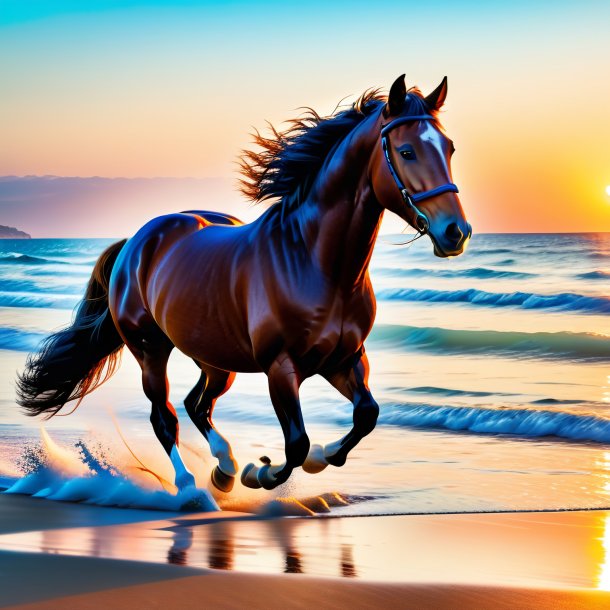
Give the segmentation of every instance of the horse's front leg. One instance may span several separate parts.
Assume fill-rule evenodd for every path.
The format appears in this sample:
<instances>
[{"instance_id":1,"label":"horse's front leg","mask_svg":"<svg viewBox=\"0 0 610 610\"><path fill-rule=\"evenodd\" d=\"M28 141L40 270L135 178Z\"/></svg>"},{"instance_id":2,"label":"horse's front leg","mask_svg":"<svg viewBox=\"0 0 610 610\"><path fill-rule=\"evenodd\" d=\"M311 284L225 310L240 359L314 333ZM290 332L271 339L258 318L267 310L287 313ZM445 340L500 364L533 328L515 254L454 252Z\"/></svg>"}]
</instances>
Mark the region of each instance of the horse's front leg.
<instances>
[{"instance_id":1,"label":"horse's front leg","mask_svg":"<svg viewBox=\"0 0 610 610\"><path fill-rule=\"evenodd\" d=\"M368 384L369 365L368 360L363 350L360 356L348 366L338 372L325 377L337 390L351 401L354 407L353 416L353 427L343 438L324 447L313 445L302 468L307 472L314 473L320 472L329 464L339 467L345 464L348 453L367 435L375 428L379 411L378 405L372 396Z\"/></svg>"},{"instance_id":2,"label":"horse's front leg","mask_svg":"<svg viewBox=\"0 0 610 610\"><path fill-rule=\"evenodd\" d=\"M283 483L288 479L294 468L301 466L307 457L310 445L303 421L299 398L299 388L302 381L291 359L287 356L282 356L274 362L267 373L271 400L282 429L285 441L285 451L286 461L282 464L277 465L271 464L269 459L265 457L261 458L264 466L258 467L251 463L246 466L242 473L241 480L244 485L251 488L259 488L272 489Z\"/></svg>"}]
</instances>

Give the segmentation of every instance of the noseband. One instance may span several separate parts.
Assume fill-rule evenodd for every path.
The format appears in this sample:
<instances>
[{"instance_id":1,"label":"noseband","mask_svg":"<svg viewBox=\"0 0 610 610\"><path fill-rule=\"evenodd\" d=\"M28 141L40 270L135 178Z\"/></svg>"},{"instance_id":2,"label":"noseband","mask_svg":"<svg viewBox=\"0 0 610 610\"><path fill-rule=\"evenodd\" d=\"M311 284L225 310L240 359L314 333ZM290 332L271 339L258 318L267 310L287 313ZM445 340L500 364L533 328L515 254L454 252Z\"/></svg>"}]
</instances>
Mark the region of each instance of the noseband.
<instances>
[{"instance_id":1,"label":"noseband","mask_svg":"<svg viewBox=\"0 0 610 610\"><path fill-rule=\"evenodd\" d=\"M432 115L424 114L401 117L382 127L381 132L381 141L384 154L391 174L400 192L407 207L413 212L415 221L414 227L422 234L428 233L430 223L427 217L415 204L423 200L434 197L446 192L450 192L459 193L458 187L453 183L447 183L426 191L411 194L401 180L393 164L390 156L388 135L390 131L399 126L409 122L434 119Z\"/></svg>"}]
</instances>

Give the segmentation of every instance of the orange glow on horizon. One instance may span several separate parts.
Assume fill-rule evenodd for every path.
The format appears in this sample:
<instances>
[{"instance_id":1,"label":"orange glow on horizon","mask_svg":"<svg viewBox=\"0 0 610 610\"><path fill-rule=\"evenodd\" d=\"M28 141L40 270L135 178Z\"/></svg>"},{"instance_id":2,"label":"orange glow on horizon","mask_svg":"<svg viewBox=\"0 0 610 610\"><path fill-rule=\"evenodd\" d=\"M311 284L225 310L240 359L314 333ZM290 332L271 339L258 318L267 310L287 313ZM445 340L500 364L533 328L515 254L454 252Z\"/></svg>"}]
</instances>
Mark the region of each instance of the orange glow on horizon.
<instances>
[{"instance_id":1,"label":"orange glow on horizon","mask_svg":"<svg viewBox=\"0 0 610 610\"><path fill-rule=\"evenodd\" d=\"M263 130L267 119L280 128L283 121L297 116L299 107L310 106L327 115L347 93L355 97L369 87L387 88L399 73L406 72L408 85L417 85L427 93L445 73L449 78L449 93L442 120L456 145L453 174L474 232L535 232L610 231L610 208L608 200L610 122L606 120L610 97L610 81L604 77L608 53L605 8L582 5L555 6L544 11L524 5L510 8L447 3L440 6L396 7L382 32L373 34L368 26L381 10L376 5L357 7L348 25L339 31L333 25L345 7L331 6L315 33L301 23L298 8L243 6L237 14L220 5L204 4L188 8L172 7L161 13L143 8L68 14L13 23L2 28L0 51L14 60L0 69L5 95L0 96L3 142L0 152L0 175L35 175L137 177L218 177L235 180L235 162L240 150L248 146L253 126ZM404 53L403 22L412 20L435 25L413 29L409 46L431 49L414 60ZM369 38L367 57L353 58L364 36ZM211 203L212 209L219 209L225 201Z\"/></svg>"}]
</instances>

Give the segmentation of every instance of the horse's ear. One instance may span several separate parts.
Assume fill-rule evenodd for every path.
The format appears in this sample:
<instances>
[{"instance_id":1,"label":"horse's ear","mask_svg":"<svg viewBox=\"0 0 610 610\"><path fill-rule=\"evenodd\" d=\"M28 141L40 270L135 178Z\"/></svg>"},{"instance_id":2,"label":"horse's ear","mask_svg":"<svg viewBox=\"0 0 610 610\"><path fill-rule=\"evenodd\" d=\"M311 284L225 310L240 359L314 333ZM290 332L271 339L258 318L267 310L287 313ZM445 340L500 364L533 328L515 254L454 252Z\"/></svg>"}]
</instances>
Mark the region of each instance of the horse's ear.
<instances>
[{"instance_id":1,"label":"horse's ear","mask_svg":"<svg viewBox=\"0 0 610 610\"><path fill-rule=\"evenodd\" d=\"M405 82L405 75L403 74L395 80L390 89L387 103L384 109L384 116L386 117L400 114L404 106L406 95L407 94Z\"/></svg>"},{"instance_id":2,"label":"horse's ear","mask_svg":"<svg viewBox=\"0 0 610 610\"><path fill-rule=\"evenodd\" d=\"M442 81L440 85L431 93L425 98L426 104L431 111L438 110L442 107L445 101L447 94L447 77L445 76Z\"/></svg>"}]
</instances>

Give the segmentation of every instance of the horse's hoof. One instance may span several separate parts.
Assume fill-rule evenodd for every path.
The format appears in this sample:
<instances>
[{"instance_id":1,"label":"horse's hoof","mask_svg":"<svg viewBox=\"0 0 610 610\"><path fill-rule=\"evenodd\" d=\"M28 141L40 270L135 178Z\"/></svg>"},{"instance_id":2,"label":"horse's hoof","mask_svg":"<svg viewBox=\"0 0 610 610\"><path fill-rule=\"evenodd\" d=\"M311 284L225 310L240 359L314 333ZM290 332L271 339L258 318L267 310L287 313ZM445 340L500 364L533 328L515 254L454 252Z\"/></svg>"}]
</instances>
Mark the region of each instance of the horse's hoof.
<instances>
[{"instance_id":1,"label":"horse's hoof","mask_svg":"<svg viewBox=\"0 0 610 610\"><path fill-rule=\"evenodd\" d=\"M328 464L332 465L336 467L341 467L346 463L347 457L347 453L344 451L342 451L342 439L328 444L324 448L324 458Z\"/></svg>"},{"instance_id":2,"label":"horse's hoof","mask_svg":"<svg viewBox=\"0 0 610 610\"><path fill-rule=\"evenodd\" d=\"M265 464L258 469L257 478L258 482L263 488L267 490L271 490L275 488L286 480L281 480L274 474L274 470L278 470L278 467L274 467L269 464Z\"/></svg>"},{"instance_id":3,"label":"horse's hoof","mask_svg":"<svg viewBox=\"0 0 610 610\"><path fill-rule=\"evenodd\" d=\"M225 493L229 493L233 488L235 480L235 477L227 474L222 471L218 465L212 471L211 476L211 480L214 486L220 491Z\"/></svg>"},{"instance_id":4,"label":"horse's hoof","mask_svg":"<svg viewBox=\"0 0 610 610\"><path fill-rule=\"evenodd\" d=\"M329 463L326 459L324 454L324 450L322 446L318 444L312 445L305 461L302 465L303 470L308 473L313 474L319 473L327 467Z\"/></svg>"},{"instance_id":5,"label":"horse's hoof","mask_svg":"<svg viewBox=\"0 0 610 610\"><path fill-rule=\"evenodd\" d=\"M262 486L257 477L259 469L252 463L248 463L244 468L241 475L241 483L246 487L253 489L260 489Z\"/></svg>"}]
</instances>

